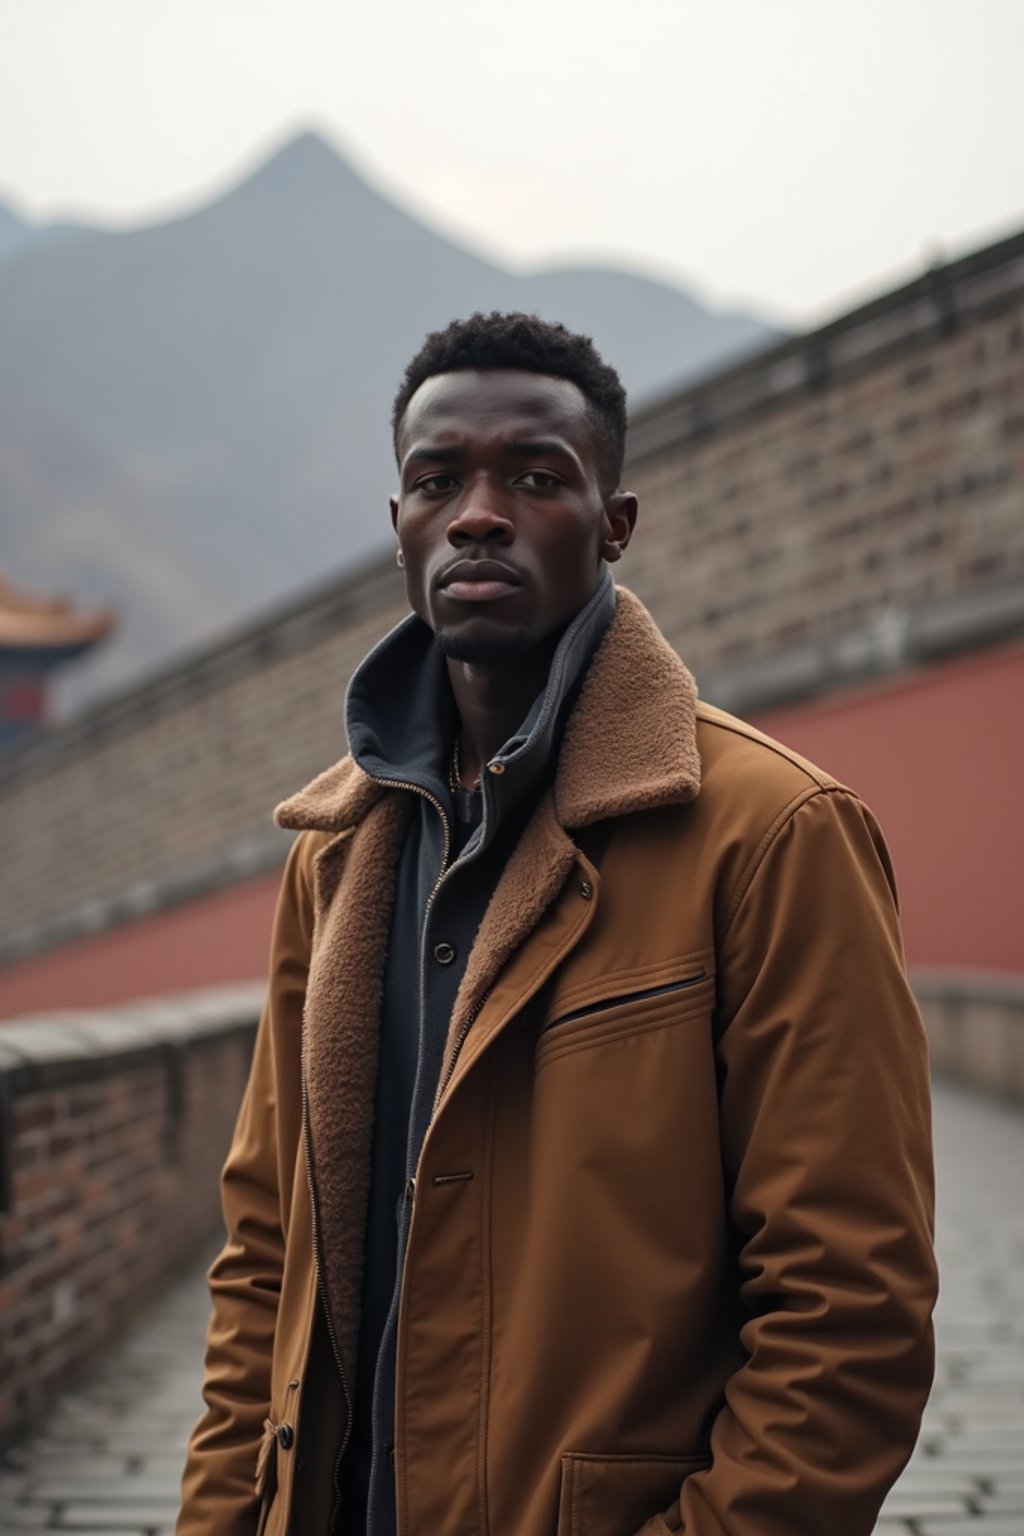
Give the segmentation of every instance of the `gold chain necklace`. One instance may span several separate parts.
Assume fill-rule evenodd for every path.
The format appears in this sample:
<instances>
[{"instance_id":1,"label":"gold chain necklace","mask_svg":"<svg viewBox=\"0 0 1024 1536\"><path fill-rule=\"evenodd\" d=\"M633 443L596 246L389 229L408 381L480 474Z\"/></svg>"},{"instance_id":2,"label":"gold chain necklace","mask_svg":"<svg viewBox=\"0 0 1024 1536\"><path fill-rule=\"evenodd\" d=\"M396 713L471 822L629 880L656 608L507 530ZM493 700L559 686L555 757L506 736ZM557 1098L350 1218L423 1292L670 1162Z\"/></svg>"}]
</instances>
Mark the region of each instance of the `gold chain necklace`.
<instances>
[{"instance_id":1,"label":"gold chain necklace","mask_svg":"<svg viewBox=\"0 0 1024 1536\"><path fill-rule=\"evenodd\" d=\"M476 784L463 787L460 761L458 737L456 735L449 766L449 787L452 793L465 789L468 793L476 788Z\"/></svg>"}]
</instances>

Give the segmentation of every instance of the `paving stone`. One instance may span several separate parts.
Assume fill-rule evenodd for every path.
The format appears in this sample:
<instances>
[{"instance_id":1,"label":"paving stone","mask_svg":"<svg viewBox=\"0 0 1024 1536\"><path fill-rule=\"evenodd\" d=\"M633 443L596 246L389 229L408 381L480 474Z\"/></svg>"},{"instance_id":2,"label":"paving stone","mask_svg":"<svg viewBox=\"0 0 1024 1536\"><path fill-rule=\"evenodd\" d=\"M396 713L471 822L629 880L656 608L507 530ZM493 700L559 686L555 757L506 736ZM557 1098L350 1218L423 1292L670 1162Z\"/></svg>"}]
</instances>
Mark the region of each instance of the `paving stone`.
<instances>
[{"instance_id":1,"label":"paving stone","mask_svg":"<svg viewBox=\"0 0 1024 1536\"><path fill-rule=\"evenodd\" d=\"M972 1511L966 1498L958 1495L943 1495L923 1490L919 1492L903 1490L897 1486L890 1494L881 1512L886 1518L919 1519L934 1516L968 1516Z\"/></svg>"},{"instance_id":2,"label":"paving stone","mask_svg":"<svg viewBox=\"0 0 1024 1536\"><path fill-rule=\"evenodd\" d=\"M123 1532L149 1529L167 1521L168 1510L165 1504L144 1504L128 1501L123 1506L111 1503L90 1505L76 1503L63 1506L55 1529L93 1531L98 1530Z\"/></svg>"},{"instance_id":3,"label":"paving stone","mask_svg":"<svg viewBox=\"0 0 1024 1536\"><path fill-rule=\"evenodd\" d=\"M53 1516L53 1506L10 1504L0 1503L0 1530L6 1536L10 1533L28 1531L36 1531L50 1527Z\"/></svg>"},{"instance_id":4,"label":"paving stone","mask_svg":"<svg viewBox=\"0 0 1024 1536\"><path fill-rule=\"evenodd\" d=\"M1000 1471L997 1475L986 1478L984 1482L986 1492L1012 1493L1024 1499L1024 1470L1017 1468Z\"/></svg>"},{"instance_id":5,"label":"paving stone","mask_svg":"<svg viewBox=\"0 0 1024 1536\"><path fill-rule=\"evenodd\" d=\"M1015 1516L994 1515L977 1517L965 1520L927 1520L918 1526L919 1536L1022 1536L1022 1526L1019 1518Z\"/></svg>"},{"instance_id":6,"label":"paving stone","mask_svg":"<svg viewBox=\"0 0 1024 1536\"><path fill-rule=\"evenodd\" d=\"M950 1452L934 1458L933 1463L938 1475L948 1478L958 1475L966 1477L974 1476L989 1479L1013 1472L1019 1465L1021 1457L1007 1450L981 1448Z\"/></svg>"},{"instance_id":7,"label":"paving stone","mask_svg":"<svg viewBox=\"0 0 1024 1536\"><path fill-rule=\"evenodd\" d=\"M100 1480L90 1483L81 1479L55 1479L39 1489L33 1497L44 1498L48 1503L103 1504L172 1504L176 1507L178 1501L180 1473L177 1477L160 1482L140 1479L134 1475L129 1475L118 1481Z\"/></svg>"},{"instance_id":8,"label":"paving stone","mask_svg":"<svg viewBox=\"0 0 1024 1536\"><path fill-rule=\"evenodd\" d=\"M1021 1518L1021 1531L1024 1532L1024 1492L1019 1491L981 1495L976 1503L979 1511L985 1514L1015 1514Z\"/></svg>"},{"instance_id":9,"label":"paving stone","mask_svg":"<svg viewBox=\"0 0 1024 1536\"><path fill-rule=\"evenodd\" d=\"M982 1480L973 1476L942 1475L941 1470L929 1471L920 1475L905 1472L889 1494L889 1501L908 1499L925 1499L929 1497L941 1499L959 1499L966 1505L980 1496L985 1487Z\"/></svg>"}]
</instances>

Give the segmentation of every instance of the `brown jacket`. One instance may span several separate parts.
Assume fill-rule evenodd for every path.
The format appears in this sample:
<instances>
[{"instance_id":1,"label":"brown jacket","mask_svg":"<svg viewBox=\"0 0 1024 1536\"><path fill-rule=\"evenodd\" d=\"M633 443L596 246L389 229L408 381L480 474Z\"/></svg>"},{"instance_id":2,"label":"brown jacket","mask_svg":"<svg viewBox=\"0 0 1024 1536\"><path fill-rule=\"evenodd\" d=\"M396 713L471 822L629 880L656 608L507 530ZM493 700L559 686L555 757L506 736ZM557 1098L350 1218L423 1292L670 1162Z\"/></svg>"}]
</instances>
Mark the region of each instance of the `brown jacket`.
<instances>
[{"instance_id":1,"label":"brown jacket","mask_svg":"<svg viewBox=\"0 0 1024 1536\"><path fill-rule=\"evenodd\" d=\"M397 1342L396 1479L400 1536L847 1536L865 1536L914 1442L932 1371L932 1190L925 1039L905 980L888 855L869 811L827 775L723 712L696 703L692 680L635 597L624 591L567 728L555 781L512 855L478 934L452 1018L445 1069L416 1177ZM347 758L278 810L280 824L302 830L288 862L276 921L270 990L222 1190L229 1241L214 1266L204 1414L190 1444L178 1536L325 1536L355 1365L379 1005L394 870L408 796L373 783Z\"/></svg>"}]
</instances>

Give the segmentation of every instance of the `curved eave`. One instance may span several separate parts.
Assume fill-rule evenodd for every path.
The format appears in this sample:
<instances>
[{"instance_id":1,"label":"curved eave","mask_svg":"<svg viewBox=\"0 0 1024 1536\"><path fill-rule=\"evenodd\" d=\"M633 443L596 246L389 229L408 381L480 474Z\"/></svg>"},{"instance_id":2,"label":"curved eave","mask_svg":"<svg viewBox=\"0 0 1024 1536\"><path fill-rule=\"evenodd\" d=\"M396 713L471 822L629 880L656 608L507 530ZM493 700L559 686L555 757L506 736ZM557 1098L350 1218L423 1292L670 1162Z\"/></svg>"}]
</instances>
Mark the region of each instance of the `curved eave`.
<instances>
[{"instance_id":1,"label":"curved eave","mask_svg":"<svg viewBox=\"0 0 1024 1536\"><path fill-rule=\"evenodd\" d=\"M42 663L78 655L106 637L114 627L114 615L108 612L88 615L64 614L47 614L0 610L0 660L14 651L21 656L36 657Z\"/></svg>"}]
</instances>

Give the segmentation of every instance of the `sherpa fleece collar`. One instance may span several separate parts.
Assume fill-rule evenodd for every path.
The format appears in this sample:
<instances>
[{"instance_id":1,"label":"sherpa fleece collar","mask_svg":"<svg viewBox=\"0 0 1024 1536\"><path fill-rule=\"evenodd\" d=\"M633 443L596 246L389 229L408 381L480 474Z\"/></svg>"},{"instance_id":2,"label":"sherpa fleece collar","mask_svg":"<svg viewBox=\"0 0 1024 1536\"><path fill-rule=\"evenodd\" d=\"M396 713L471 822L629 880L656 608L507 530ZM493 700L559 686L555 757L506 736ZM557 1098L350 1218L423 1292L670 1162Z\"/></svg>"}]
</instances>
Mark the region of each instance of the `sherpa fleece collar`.
<instances>
[{"instance_id":1,"label":"sherpa fleece collar","mask_svg":"<svg viewBox=\"0 0 1024 1536\"><path fill-rule=\"evenodd\" d=\"M644 605L627 589L618 587L616 613L594 657L564 735L554 783L554 805L559 822L566 829L580 828L613 816L689 801L700 789L700 762L696 736L696 686L690 673L664 639ZM368 777L348 755L278 807L274 818L282 828L340 832L359 823L373 803L387 790Z\"/></svg>"}]
</instances>

